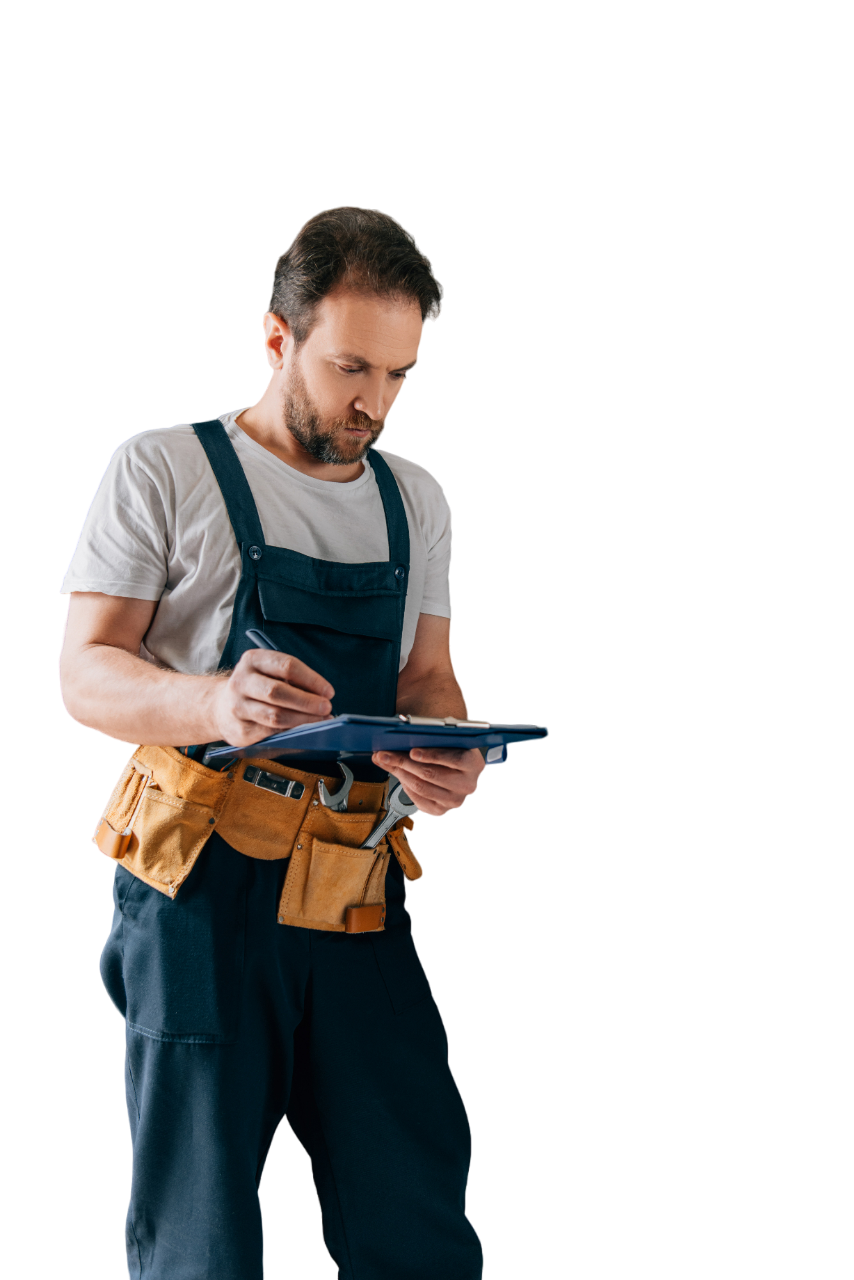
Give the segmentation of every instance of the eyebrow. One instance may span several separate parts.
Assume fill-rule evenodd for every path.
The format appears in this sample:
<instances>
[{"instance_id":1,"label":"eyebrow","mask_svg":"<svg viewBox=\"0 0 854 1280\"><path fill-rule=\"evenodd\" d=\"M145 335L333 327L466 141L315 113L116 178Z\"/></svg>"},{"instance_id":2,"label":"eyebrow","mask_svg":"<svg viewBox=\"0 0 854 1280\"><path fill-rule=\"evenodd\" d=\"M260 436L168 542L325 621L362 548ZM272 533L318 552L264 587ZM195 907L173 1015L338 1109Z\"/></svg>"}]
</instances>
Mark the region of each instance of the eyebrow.
<instances>
[{"instance_id":1,"label":"eyebrow","mask_svg":"<svg viewBox=\"0 0 854 1280\"><path fill-rule=\"evenodd\" d=\"M337 353L332 357L339 362L362 365L365 369L370 369L375 367L362 356L357 355L350 353ZM417 360L414 360L408 364L389 371L391 372L405 372L416 366Z\"/></svg>"}]
</instances>

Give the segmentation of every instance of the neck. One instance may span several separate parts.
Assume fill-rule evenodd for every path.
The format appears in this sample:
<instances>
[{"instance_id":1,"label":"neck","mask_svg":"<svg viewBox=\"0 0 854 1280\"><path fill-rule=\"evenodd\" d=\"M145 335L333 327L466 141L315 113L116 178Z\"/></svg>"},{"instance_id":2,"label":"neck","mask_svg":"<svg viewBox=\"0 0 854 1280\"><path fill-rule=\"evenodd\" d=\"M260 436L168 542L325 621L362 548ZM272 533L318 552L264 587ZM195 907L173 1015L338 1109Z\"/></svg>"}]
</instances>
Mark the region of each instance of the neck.
<instances>
[{"instance_id":1,"label":"neck","mask_svg":"<svg viewBox=\"0 0 854 1280\"><path fill-rule=\"evenodd\" d=\"M323 463L314 458L291 433L284 421L282 409L282 389L275 376L269 384L263 396L255 405L241 413L236 420L241 429L252 439L294 469L307 475L327 481L345 483L356 479L364 472L364 465L361 461L342 465Z\"/></svg>"}]
</instances>

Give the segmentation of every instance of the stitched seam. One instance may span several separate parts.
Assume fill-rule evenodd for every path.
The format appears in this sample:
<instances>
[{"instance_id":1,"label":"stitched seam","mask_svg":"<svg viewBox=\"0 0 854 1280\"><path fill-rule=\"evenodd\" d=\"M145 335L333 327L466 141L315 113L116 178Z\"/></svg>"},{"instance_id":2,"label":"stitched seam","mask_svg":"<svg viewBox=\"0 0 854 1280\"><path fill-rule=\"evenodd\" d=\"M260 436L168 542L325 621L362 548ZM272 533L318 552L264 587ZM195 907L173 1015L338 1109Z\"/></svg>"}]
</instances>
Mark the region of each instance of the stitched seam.
<instances>
[{"instance_id":1,"label":"stitched seam","mask_svg":"<svg viewBox=\"0 0 854 1280\"><path fill-rule=\"evenodd\" d=\"M162 791L149 789L147 798L158 803L162 803L181 811L190 810L195 810L202 814L216 813L216 807L185 800Z\"/></svg>"},{"instance_id":2,"label":"stitched seam","mask_svg":"<svg viewBox=\"0 0 854 1280\"><path fill-rule=\"evenodd\" d=\"M315 1099L315 1106L317 1110L318 1124L318 1130L325 1149L332 1182L338 1205L344 1243L347 1253L351 1276L356 1280L352 1256L345 1221L344 1213L334 1168L324 1130L319 1107Z\"/></svg>"}]
</instances>

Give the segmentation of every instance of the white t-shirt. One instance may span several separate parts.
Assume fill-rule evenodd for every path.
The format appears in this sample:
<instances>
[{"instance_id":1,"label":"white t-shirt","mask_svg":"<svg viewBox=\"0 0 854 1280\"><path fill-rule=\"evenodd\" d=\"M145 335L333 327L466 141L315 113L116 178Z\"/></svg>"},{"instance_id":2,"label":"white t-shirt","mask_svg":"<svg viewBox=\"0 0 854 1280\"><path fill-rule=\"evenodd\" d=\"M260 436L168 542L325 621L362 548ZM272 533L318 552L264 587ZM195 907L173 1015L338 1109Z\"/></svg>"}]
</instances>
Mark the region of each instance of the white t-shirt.
<instances>
[{"instance_id":1,"label":"white t-shirt","mask_svg":"<svg viewBox=\"0 0 854 1280\"><path fill-rule=\"evenodd\" d=\"M180 672L200 674L217 671L230 628L232 608L241 572L240 555L222 495L207 457L191 425L142 432L122 445L113 456L89 512L61 591L97 592L160 602L142 646L142 655ZM376 479L368 462L359 478L344 483L313 478L292 468L245 434L235 421L243 409L221 417L244 470L257 507L266 543L321 559L351 563L388 560L389 550L384 511ZM401 668L409 657L420 612L450 618L448 576L451 537L450 512L440 486L422 467L382 450L401 491L410 531L410 568L401 646Z\"/></svg>"}]
</instances>

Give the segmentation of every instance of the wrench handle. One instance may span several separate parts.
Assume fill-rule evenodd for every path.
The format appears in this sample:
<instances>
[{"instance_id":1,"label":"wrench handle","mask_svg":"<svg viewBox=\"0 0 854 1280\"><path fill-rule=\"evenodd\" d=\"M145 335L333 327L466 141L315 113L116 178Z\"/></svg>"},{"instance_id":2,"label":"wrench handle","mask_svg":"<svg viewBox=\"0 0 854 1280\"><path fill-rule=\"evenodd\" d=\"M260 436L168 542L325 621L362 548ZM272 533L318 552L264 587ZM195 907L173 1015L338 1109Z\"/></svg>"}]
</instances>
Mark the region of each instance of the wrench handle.
<instances>
[{"instance_id":1,"label":"wrench handle","mask_svg":"<svg viewBox=\"0 0 854 1280\"><path fill-rule=\"evenodd\" d=\"M402 818L416 811L417 807L412 800L408 797L399 781L389 775L390 782L394 781L396 785L390 789L387 801L387 814L374 829L360 848L375 848L389 830Z\"/></svg>"},{"instance_id":2,"label":"wrench handle","mask_svg":"<svg viewBox=\"0 0 854 1280\"><path fill-rule=\"evenodd\" d=\"M367 849L375 848L380 842L385 835L399 819L401 815L393 811L389 811L386 816L370 834L361 847Z\"/></svg>"}]
</instances>

